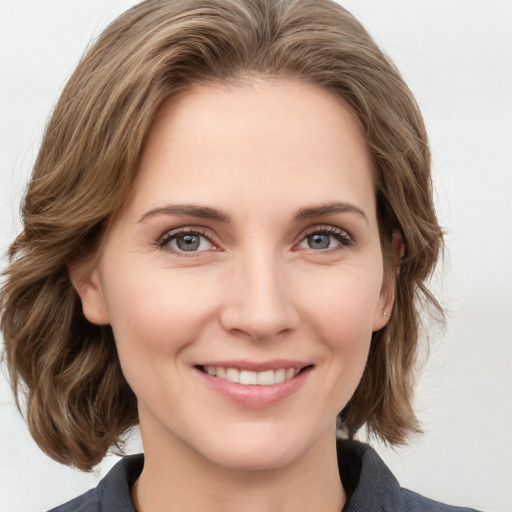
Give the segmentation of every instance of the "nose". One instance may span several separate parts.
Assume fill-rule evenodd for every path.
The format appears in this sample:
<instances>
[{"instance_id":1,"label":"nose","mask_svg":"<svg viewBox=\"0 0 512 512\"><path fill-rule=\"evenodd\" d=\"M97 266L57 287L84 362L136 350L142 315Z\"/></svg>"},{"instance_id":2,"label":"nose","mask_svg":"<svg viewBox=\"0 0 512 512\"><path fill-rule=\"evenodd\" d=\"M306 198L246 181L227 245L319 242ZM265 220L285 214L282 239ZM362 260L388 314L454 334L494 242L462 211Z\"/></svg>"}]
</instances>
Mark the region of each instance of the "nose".
<instances>
[{"instance_id":1,"label":"nose","mask_svg":"<svg viewBox=\"0 0 512 512\"><path fill-rule=\"evenodd\" d=\"M236 335L241 335L254 340L264 340L291 331L296 328L299 323L299 315L291 297L292 292L286 270L285 265L279 263L275 255L254 254L247 258L240 259L230 275L224 305L220 317L221 323L224 329Z\"/></svg>"}]
</instances>

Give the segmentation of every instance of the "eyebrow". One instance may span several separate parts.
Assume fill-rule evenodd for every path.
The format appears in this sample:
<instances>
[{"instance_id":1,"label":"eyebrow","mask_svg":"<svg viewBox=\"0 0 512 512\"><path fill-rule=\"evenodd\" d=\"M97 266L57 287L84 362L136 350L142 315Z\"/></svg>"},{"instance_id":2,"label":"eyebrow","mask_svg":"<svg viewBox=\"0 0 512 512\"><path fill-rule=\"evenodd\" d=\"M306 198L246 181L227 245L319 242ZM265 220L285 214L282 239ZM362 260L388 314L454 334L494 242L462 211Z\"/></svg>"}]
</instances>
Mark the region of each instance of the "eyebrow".
<instances>
[{"instance_id":1,"label":"eyebrow","mask_svg":"<svg viewBox=\"0 0 512 512\"><path fill-rule=\"evenodd\" d=\"M362 217L368 225L369 223L368 218L364 211L358 207L350 203L342 202L334 202L317 206L300 208L295 215L295 220L304 220L329 214L344 213L354 213Z\"/></svg>"},{"instance_id":2,"label":"eyebrow","mask_svg":"<svg viewBox=\"0 0 512 512\"><path fill-rule=\"evenodd\" d=\"M162 214L194 217L212 220L227 223L231 222L231 215L224 211L210 207L191 204L178 204L174 205L169 205L155 208L147 212L139 219L139 223L153 216ZM342 202L333 202L317 206L305 207L299 209L294 216L294 220L299 221L326 215L340 213L354 213L362 217L368 225L368 218L364 211L358 207L350 203Z\"/></svg>"},{"instance_id":3,"label":"eyebrow","mask_svg":"<svg viewBox=\"0 0 512 512\"><path fill-rule=\"evenodd\" d=\"M227 212L209 207L191 204L178 204L176 205L167 205L163 207L155 208L147 212L140 218L138 222L142 222L148 218L156 215L163 214L194 217L214 220L226 223L231 222L231 217Z\"/></svg>"}]
</instances>

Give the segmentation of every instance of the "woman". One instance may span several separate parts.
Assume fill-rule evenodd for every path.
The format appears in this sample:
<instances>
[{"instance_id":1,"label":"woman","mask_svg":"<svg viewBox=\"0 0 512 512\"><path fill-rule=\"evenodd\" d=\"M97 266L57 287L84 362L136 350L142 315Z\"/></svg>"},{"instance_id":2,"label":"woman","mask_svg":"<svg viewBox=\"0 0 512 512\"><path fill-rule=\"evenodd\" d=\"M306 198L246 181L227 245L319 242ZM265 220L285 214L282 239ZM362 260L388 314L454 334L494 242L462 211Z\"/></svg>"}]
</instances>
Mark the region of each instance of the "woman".
<instances>
[{"instance_id":1,"label":"woman","mask_svg":"<svg viewBox=\"0 0 512 512\"><path fill-rule=\"evenodd\" d=\"M87 470L97 463L131 426L139 423L146 456L124 459L97 488L60 510L161 510L209 508L344 510L437 510L440 505L402 489L370 447L350 441L336 442L334 420L340 411L339 428L350 438L363 426L394 445L419 428L410 402L418 332L417 294L440 310L424 284L436 262L443 238L432 206L428 147L421 117L407 86L359 24L342 8L327 2L188 2L148 1L132 9L110 26L86 55L64 91L46 133L24 204L24 231L10 248L11 263L2 292L2 329L14 390L26 383L29 428L37 443L55 460Z\"/></svg>"}]
</instances>

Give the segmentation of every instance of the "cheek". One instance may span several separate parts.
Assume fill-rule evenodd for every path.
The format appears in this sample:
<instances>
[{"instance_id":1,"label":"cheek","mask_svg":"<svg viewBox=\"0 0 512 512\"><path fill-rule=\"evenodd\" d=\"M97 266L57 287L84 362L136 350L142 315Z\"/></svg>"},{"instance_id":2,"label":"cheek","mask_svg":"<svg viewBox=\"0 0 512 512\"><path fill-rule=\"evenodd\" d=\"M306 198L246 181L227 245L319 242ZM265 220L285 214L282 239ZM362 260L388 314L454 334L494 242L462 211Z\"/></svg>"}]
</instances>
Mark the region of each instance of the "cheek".
<instances>
[{"instance_id":1,"label":"cheek","mask_svg":"<svg viewBox=\"0 0 512 512\"><path fill-rule=\"evenodd\" d=\"M191 276L161 270L147 269L133 264L128 273L120 266L104 273L108 278L105 283L107 306L121 361L127 363L133 360L151 359L153 354L164 355L169 360L196 338L215 307L215 295L213 286L202 286L199 281ZM137 268L139 273L134 273L133 268Z\"/></svg>"},{"instance_id":2,"label":"cheek","mask_svg":"<svg viewBox=\"0 0 512 512\"><path fill-rule=\"evenodd\" d=\"M378 266L360 265L341 268L336 271L310 273L296 292L302 297L302 302L307 305L302 312L317 319L330 333L329 338L335 338L347 343L362 338L371 336L375 314L378 309L382 284L382 275Z\"/></svg>"},{"instance_id":3,"label":"cheek","mask_svg":"<svg viewBox=\"0 0 512 512\"><path fill-rule=\"evenodd\" d=\"M317 274L310 284L308 296L308 306L303 309L303 315L310 327L310 335L321 342L324 356L330 366L328 385L333 397L343 407L356 389L365 367L371 342L375 312L378 308L381 285L380 273L375 271L376 266L367 268L340 272L337 276L331 275L323 277ZM317 286L312 286L313 280Z\"/></svg>"}]
</instances>

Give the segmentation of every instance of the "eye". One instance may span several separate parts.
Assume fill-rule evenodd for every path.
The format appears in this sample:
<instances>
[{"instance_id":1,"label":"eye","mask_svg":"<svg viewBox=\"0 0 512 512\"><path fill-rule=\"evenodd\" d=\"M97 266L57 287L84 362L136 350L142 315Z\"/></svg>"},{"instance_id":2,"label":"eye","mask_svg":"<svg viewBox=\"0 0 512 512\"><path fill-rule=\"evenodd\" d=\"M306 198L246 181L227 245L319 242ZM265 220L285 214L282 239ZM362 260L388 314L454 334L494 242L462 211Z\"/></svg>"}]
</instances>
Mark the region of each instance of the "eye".
<instances>
[{"instance_id":1,"label":"eye","mask_svg":"<svg viewBox=\"0 0 512 512\"><path fill-rule=\"evenodd\" d=\"M172 253L176 253L182 255L186 255L183 253L193 253L202 252L214 249L215 247L206 235L200 231L188 229L183 229L167 233L158 241L158 246Z\"/></svg>"},{"instance_id":2,"label":"eye","mask_svg":"<svg viewBox=\"0 0 512 512\"><path fill-rule=\"evenodd\" d=\"M326 227L324 228L316 228L305 235L304 239L298 244L298 247L304 249L311 249L317 251L321 251L349 246L352 244L352 239L348 233L340 228L330 227Z\"/></svg>"}]
</instances>

